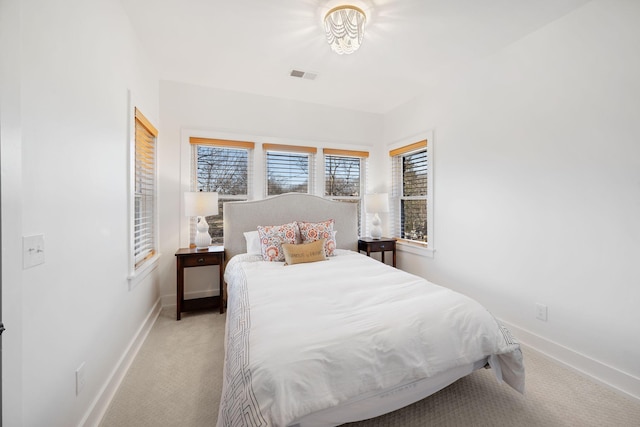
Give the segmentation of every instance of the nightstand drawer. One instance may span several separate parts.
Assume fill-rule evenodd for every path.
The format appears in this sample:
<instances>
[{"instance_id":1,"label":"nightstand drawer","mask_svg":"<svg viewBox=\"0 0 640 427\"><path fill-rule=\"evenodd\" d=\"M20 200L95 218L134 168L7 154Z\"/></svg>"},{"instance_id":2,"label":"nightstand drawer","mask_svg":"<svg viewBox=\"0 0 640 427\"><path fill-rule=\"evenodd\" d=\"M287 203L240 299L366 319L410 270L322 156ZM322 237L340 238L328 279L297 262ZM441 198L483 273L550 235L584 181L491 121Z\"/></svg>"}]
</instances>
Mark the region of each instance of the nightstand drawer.
<instances>
[{"instance_id":1,"label":"nightstand drawer","mask_svg":"<svg viewBox=\"0 0 640 427\"><path fill-rule=\"evenodd\" d=\"M369 243L370 251L373 252L387 251L391 251L395 249L395 241L385 241L383 242L375 242Z\"/></svg>"},{"instance_id":2,"label":"nightstand drawer","mask_svg":"<svg viewBox=\"0 0 640 427\"><path fill-rule=\"evenodd\" d=\"M219 264L221 259L221 255L213 254L203 254L201 255L192 256L188 257L183 257L182 262L183 266L188 267Z\"/></svg>"}]
</instances>

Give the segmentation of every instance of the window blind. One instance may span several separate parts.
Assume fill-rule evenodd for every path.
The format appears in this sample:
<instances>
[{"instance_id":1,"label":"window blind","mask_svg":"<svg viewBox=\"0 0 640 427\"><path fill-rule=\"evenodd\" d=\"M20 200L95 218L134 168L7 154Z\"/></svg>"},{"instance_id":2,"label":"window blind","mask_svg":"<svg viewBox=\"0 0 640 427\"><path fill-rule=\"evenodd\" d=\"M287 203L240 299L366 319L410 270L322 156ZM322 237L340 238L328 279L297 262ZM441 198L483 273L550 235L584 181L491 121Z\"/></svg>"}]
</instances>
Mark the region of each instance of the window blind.
<instances>
[{"instance_id":1,"label":"window blind","mask_svg":"<svg viewBox=\"0 0 640 427\"><path fill-rule=\"evenodd\" d=\"M332 155L345 157L349 157L368 158L370 153L367 151L343 150L341 149L323 148L323 155Z\"/></svg>"},{"instance_id":2,"label":"window blind","mask_svg":"<svg viewBox=\"0 0 640 427\"><path fill-rule=\"evenodd\" d=\"M405 154L422 149L427 147L427 140L423 140L418 142L414 143L392 150L390 150L389 155L392 157L394 157Z\"/></svg>"},{"instance_id":3,"label":"window blind","mask_svg":"<svg viewBox=\"0 0 640 427\"><path fill-rule=\"evenodd\" d=\"M281 194L291 192L308 193L312 193L315 161L315 148L309 147L296 147L289 151L289 146L275 146L276 150L272 149L275 147L266 144L262 145L267 149L265 157L266 185L266 192L267 196ZM295 148L302 148L302 152L295 151Z\"/></svg>"},{"instance_id":4,"label":"window blind","mask_svg":"<svg viewBox=\"0 0 640 427\"><path fill-rule=\"evenodd\" d=\"M354 157L348 157L329 155L325 155L325 196L332 197L360 197L361 191L361 159Z\"/></svg>"},{"instance_id":5,"label":"window blind","mask_svg":"<svg viewBox=\"0 0 640 427\"><path fill-rule=\"evenodd\" d=\"M191 185L192 191L198 191L217 192L219 206L218 215L206 217L209 227L209 231L213 244L223 244L223 204L228 201L238 201L250 199L251 180L253 175L251 155L254 143L239 141L215 140L199 138L189 138L192 145L192 181ZM195 238L197 220L192 219L190 226L190 242L194 242Z\"/></svg>"},{"instance_id":6,"label":"window blind","mask_svg":"<svg viewBox=\"0 0 640 427\"><path fill-rule=\"evenodd\" d=\"M133 244L134 265L136 269L156 253L155 228L156 208L155 203L156 181L156 143L157 131L138 109L135 109L135 160L134 183L134 211Z\"/></svg>"},{"instance_id":7,"label":"window blind","mask_svg":"<svg viewBox=\"0 0 640 427\"><path fill-rule=\"evenodd\" d=\"M254 149L256 143L252 142L244 141L229 140L208 138L196 137L190 137L189 140L190 144L195 145L202 145L217 146L229 148L233 148Z\"/></svg>"},{"instance_id":8,"label":"window blind","mask_svg":"<svg viewBox=\"0 0 640 427\"><path fill-rule=\"evenodd\" d=\"M249 172L249 154L248 150L204 145L196 145L196 168L197 190L212 192L218 192L219 198L228 195L242 195L246 196L248 194Z\"/></svg>"}]
</instances>

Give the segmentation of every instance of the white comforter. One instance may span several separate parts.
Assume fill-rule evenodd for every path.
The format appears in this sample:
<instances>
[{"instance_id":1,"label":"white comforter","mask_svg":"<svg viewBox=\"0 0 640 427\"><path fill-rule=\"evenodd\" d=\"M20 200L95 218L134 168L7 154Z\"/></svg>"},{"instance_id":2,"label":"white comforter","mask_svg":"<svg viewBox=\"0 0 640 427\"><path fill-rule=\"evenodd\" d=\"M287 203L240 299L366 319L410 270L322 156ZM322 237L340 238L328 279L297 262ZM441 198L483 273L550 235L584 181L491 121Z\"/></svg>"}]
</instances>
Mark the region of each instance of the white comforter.
<instances>
[{"instance_id":1,"label":"white comforter","mask_svg":"<svg viewBox=\"0 0 640 427\"><path fill-rule=\"evenodd\" d=\"M522 393L524 385L524 373L519 345L486 309L472 299L354 252L340 251L327 261L286 266L277 262L263 262L257 256L239 255L231 259L226 269L225 278L228 285L228 304L224 382L217 426L267 425L286 426L307 415L342 403L354 397L435 375L454 368L488 358L498 377Z\"/></svg>"}]
</instances>

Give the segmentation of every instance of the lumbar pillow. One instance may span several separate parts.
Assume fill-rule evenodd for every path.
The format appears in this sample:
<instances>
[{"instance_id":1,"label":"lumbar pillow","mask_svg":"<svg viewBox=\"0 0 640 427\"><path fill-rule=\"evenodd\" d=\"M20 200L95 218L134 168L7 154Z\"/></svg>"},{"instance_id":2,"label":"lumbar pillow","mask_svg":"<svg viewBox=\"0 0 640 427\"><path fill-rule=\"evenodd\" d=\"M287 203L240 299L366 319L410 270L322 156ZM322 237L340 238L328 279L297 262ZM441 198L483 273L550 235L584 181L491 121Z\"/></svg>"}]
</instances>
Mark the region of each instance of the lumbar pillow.
<instances>
[{"instance_id":1,"label":"lumbar pillow","mask_svg":"<svg viewBox=\"0 0 640 427\"><path fill-rule=\"evenodd\" d=\"M324 248L325 246L325 239L321 239L310 243L297 244L282 244L285 260L285 265L291 265L299 263L304 263L320 261L327 259Z\"/></svg>"}]
</instances>

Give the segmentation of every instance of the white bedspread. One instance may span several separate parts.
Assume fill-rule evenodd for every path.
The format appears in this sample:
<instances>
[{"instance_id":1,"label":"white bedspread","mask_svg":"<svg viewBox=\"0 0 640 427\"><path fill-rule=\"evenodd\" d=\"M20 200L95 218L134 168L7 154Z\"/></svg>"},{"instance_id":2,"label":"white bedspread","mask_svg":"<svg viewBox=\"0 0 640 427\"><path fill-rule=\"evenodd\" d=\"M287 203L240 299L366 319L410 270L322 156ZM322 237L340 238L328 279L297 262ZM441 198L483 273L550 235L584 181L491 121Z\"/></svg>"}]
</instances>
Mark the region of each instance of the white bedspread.
<instances>
[{"instance_id":1,"label":"white bedspread","mask_svg":"<svg viewBox=\"0 0 640 427\"><path fill-rule=\"evenodd\" d=\"M231 259L226 268L225 279L228 285L228 303L224 383L217 426L287 426L309 414L338 405L356 396L390 388L409 381L432 377L447 370L488 358L498 378L503 379L518 391L524 392L524 370L519 345L486 309L472 299L354 252L341 250L327 261L286 266L282 263L261 261L257 256L239 255Z\"/></svg>"}]
</instances>

